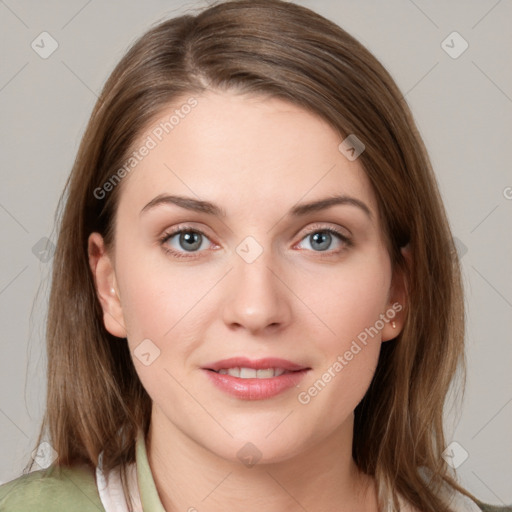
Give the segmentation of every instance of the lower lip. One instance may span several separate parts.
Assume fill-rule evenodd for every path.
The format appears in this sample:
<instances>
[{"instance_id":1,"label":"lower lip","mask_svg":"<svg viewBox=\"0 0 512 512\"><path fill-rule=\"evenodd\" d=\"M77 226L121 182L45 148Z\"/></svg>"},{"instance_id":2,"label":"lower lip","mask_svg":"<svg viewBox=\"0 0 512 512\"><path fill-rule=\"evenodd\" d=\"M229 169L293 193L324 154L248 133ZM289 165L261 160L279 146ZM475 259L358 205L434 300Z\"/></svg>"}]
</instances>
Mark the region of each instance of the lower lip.
<instances>
[{"instance_id":1,"label":"lower lip","mask_svg":"<svg viewBox=\"0 0 512 512\"><path fill-rule=\"evenodd\" d=\"M244 379L226 374L220 374L214 371L203 369L206 373L211 381L220 389L228 394L244 400L259 400L271 398L283 392L292 387L297 386L309 370L307 369L287 373L276 377L260 379L256 378L250 378Z\"/></svg>"}]
</instances>

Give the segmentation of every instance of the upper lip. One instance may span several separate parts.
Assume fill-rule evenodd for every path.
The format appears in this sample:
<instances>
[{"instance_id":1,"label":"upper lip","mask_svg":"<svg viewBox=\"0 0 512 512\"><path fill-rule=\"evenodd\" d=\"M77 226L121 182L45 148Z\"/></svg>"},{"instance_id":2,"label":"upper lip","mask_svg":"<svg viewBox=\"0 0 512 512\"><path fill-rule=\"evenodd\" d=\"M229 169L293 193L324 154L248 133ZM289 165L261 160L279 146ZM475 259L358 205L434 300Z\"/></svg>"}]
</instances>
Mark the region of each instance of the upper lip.
<instances>
[{"instance_id":1,"label":"upper lip","mask_svg":"<svg viewBox=\"0 0 512 512\"><path fill-rule=\"evenodd\" d=\"M254 360L249 359L245 357L235 357L221 360L205 365L204 369L219 371L220 369L239 368L267 369L270 368L279 368L290 371L296 371L305 369L309 369L309 368L281 358L265 358Z\"/></svg>"}]
</instances>

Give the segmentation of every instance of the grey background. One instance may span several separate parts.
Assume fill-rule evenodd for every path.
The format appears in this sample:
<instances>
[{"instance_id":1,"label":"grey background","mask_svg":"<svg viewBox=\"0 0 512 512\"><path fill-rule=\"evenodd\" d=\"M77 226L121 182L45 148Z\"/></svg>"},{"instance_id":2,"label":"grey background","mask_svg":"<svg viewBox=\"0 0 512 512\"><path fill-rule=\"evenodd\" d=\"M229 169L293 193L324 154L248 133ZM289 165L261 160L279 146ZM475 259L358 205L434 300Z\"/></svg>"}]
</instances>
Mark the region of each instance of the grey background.
<instances>
[{"instance_id":1,"label":"grey background","mask_svg":"<svg viewBox=\"0 0 512 512\"><path fill-rule=\"evenodd\" d=\"M512 175L511 171L512 73L510 62L512 3L497 0L434 2L416 0L370 1L298 1L339 24L363 43L384 64L402 90L412 110L431 157L461 254L466 288L468 383L462 408L451 410L446 418L448 443L455 440L470 456L457 468L462 484L482 500L498 504L512 503L512 398L510 333L512 329ZM0 217L2 248L0 259L0 300L2 343L0 362L0 482L17 477L31 455L45 401L44 323L51 261L40 261L32 251L44 236L55 240L54 215L57 201L69 173L86 123L103 83L130 44L154 22L207 4L203 2L164 1L130 2L6 0L0 2L0 46L1 50L0 91L2 158L0 189ZM42 31L48 31L60 46L48 59L42 59L30 46ZM440 45L455 30L470 44L467 50L454 60ZM447 43L456 50L462 47L449 39ZM454 461L464 453L456 446Z\"/></svg>"}]
</instances>

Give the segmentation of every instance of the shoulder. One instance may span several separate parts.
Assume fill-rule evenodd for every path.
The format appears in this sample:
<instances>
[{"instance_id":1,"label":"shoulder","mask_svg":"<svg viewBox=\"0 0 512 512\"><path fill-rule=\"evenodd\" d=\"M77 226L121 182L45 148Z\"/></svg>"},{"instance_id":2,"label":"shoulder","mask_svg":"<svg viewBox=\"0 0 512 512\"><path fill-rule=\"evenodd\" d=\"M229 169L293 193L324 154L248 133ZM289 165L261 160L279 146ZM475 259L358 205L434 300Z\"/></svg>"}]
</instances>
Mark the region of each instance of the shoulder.
<instances>
[{"instance_id":1,"label":"shoulder","mask_svg":"<svg viewBox=\"0 0 512 512\"><path fill-rule=\"evenodd\" d=\"M94 475L94 471L86 466L79 466L69 467L53 465L46 469L25 474L0 486L0 510L7 512L19 512L29 510L33 512L56 512L73 510L82 511L104 512L98 492Z\"/></svg>"}]
</instances>

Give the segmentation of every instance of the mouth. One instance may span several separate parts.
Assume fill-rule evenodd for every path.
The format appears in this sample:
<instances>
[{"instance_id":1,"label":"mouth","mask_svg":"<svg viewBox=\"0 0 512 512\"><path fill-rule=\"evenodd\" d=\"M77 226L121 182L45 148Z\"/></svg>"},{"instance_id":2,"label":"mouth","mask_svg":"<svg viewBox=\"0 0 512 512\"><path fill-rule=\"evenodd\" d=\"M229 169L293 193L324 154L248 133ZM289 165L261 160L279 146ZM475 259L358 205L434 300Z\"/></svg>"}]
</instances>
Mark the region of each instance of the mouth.
<instances>
[{"instance_id":1,"label":"mouth","mask_svg":"<svg viewBox=\"0 0 512 512\"><path fill-rule=\"evenodd\" d=\"M274 397L294 387L298 387L310 369L305 368L301 370L285 370L282 368L258 368L236 367L234 368L221 368L217 371L210 368L203 368L204 373L208 379L216 388L225 393L240 400L266 400Z\"/></svg>"},{"instance_id":2,"label":"mouth","mask_svg":"<svg viewBox=\"0 0 512 512\"><path fill-rule=\"evenodd\" d=\"M269 357L260 359L252 360L246 357L232 357L207 364L203 368L217 373L229 375L240 378L267 378L276 377L286 373L305 370L310 368L288 360L280 358Z\"/></svg>"},{"instance_id":3,"label":"mouth","mask_svg":"<svg viewBox=\"0 0 512 512\"><path fill-rule=\"evenodd\" d=\"M235 367L231 368L224 368L217 370L207 368L207 370L223 375L228 375L243 379L266 379L280 376L286 374L297 372L303 370L288 370L281 368L274 368L258 369L246 367Z\"/></svg>"},{"instance_id":4,"label":"mouth","mask_svg":"<svg viewBox=\"0 0 512 512\"><path fill-rule=\"evenodd\" d=\"M268 358L252 361L244 357L240 357L217 361L202 368L209 379L218 389L241 400L262 400L271 398L293 387L298 386L310 368L287 360L275 358Z\"/></svg>"}]
</instances>

